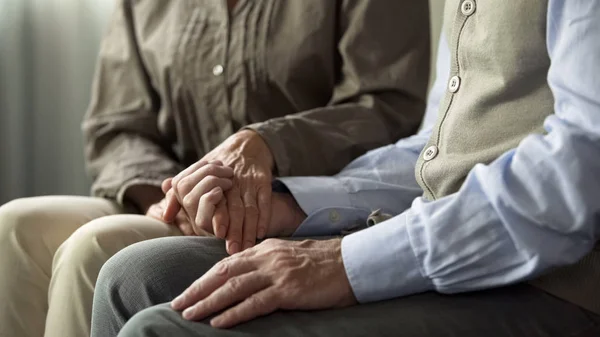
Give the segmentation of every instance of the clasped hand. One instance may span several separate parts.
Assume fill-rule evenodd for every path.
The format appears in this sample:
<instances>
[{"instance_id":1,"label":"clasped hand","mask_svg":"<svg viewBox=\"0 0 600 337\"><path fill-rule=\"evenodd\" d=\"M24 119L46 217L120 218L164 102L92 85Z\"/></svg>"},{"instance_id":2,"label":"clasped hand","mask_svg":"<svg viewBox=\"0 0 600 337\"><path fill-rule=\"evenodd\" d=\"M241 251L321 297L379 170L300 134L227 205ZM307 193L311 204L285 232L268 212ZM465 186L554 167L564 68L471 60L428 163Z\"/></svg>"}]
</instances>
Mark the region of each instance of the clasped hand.
<instances>
[{"instance_id":1,"label":"clasped hand","mask_svg":"<svg viewBox=\"0 0 600 337\"><path fill-rule=\"evenodd\" d=\"M162 189L166 196L166 204L162 217L165 222L173 222L177 217L185 216L192 227L195 234L202 235L207 232L226 240L227 251L232 254L254 246L257 238L289 235L293 233L293 222L299 224L297 217L304 215L298 206L287 197L279 195L273 200L271 186L273 165L273 158L269 148L261 137L253 131L243 130L229 138L203 158L174 177L163 181ZM280 212L272 212L272 205L279 206ZM275 214L280 217L272 219Z\"/></svg>"}]
</instances>

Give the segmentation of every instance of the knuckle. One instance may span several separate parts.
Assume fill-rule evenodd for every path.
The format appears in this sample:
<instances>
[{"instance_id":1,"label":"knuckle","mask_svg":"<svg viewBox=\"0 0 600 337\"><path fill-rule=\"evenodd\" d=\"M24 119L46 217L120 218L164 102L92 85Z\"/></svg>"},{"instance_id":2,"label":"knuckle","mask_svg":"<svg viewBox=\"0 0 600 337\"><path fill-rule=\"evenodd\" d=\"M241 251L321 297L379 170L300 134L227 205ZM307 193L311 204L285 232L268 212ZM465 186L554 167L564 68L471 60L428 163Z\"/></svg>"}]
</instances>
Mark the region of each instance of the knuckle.
<instances>
[{"instance_id":1,"label":"knuckle","mask_svg":"<svg viewBox=\"0 0 600 337\"><path fill-rule=\"evenodd\" d=\"M182 201L182 206L183 204L184 208L188 209L192 208L196 206L195 203L194 196L190 194L189 194L185 196Z\"/></svg>"},{"instance_id":2,"label":"knuckle","mask_svg":"<svg viewBox=\"0 0 600 337\"><path fill-rule=\"evenodd\" d=\"M267 185L266 187L267 183L269 186L268 186L270 189L271 178L272 178L270 173L258 172L255 176L255 181L256 181L262 185L266 185L264 186L266 189Z\"/></svg>"},{"instance_id":3,"label":"knuckle","mask_svg":"<svg viewBox=\"0 0 600 337\"><path fill-rule=\"evenodd\" d=\"M215 265L215 273L220 276L227 276L229 272L231 260L230 258L225 258Z\"/></svg>"},{"instance_id":4,"label":"knuckle","mask_svg":"<svg viewBox=\"0 0 600 337\"><path fill-rule=\"evenodd\" d=\"M257 206L254 204L248 204L244 206L244 208L246 215L252 215L250 216L258 215L259 211Z\"/></svg>"},{"instance_id":5,"label":"knuckle","mask_svg":"<svg viewBox=\"0 0 600 337\"><path fill-rule=\"evenodd\" d=\"M261 208L265 209L263 208L269 207L271 206L271 202L265 197L261 198L260 197L258 202L260 207Z\"/></svg>"},{"instance_id":6,"label":"knuckle","mask_svg":"<svg viewBox=\"0 0 600 337\"><path fill-rule=\"evenodd\" d=\"M203 168L203 172L207 175L213 175L217 173L220 166L216 165L216 163L212 162L213 163L206 164Z\"/></svg>"},{"instance_id":7,"label":"knuckle","mask_svg":"<svg viewBox=\"0 0 600 337\"><path fill-rule=\"evenodd\" d=\"M191 179L187 177L178 181L174 186L176 192L182 194L186 194L193 189L194 185L192 179Z\"/></svg>"},{"instance_id":8,"label":"knuckle","mask_svg":"<svg viewBox=\"0 0 600 337\"><path fill-rule=\"evenodd\" d=\"M192 286L185 292L185 296L194 296L202 291L202 283L197 281L192 284Z\"/></svg>"},{"instance_id":9,"label":"knuckle","mask_svg":"<svg viewBox=\"0 0 600 337\"><path fill-rule=\"evenodd\" d=\"M233 201L228 204L229 210L230 208L231 213L239 214L244 212L244 207L241 202L237 201Z\"/></svg>"},{"instance_id":10,"label":"knuckle","mask_svg":"<svg viewBox=\"0 0 600 337\"><path fill-rule=\"evenodd\" d=\"M265 306L265 302L263 298L255 295L249 298L249 300L251 307L256 308L260 308Z\"/></svg>"},{"instance_id":11,"label":"knuckle","mask_svg":"<svg viewBox=\"0 0 600 337\"><path fill-rule=\"evenodd\" d=\"M227 282L229 289L232 292L236 292L240 290L241 290L242 284L241 279L238 277L234 277L230 279Z\"/></svg>"},{"instance_id":12,"label":"knuckle","mask_svg":"<svg viewBox=\"0 0 600 337\"><path fill-rule=\"evenodd\" d=\"M212 203L214 197L212 195L208 194L204 194L199 198L199 202L204 204L208 203Z\"/></svg>"},{"instance_id":13,"label":"knuckle","mask_svg":"<svg viewBox=\"0 0 600 337\"><path fill-rule=\"evenodd\" d=\"M279 306L279 297L272 292L268 296L264 296L254 295L249 298L250 306L256 310L262 312L266 312L271 311L275 309Z\"/></svg>"},{"instance_id":14,"label":"knuckle","mask_svg":"<svg viewBox=\"0 0 600 337\"><path fill-rule=\"evenodd\" d=\"M204 182L210 185L217 185L220 179L216 176L212 175L207 175L204 179L203 178Z\"/></svg>"},{"instance_id":15,"label":"knuckle","mask_svg":"<svg viewBox=\"0 0 600 337\"><path fill-rule=\"evenodd\" d=\"M264 240L262 244L269 247L270 249L275 250L276 250L279 245L280 240L272 238L267 238L269 239Z\"/></svg>"}]
</instances>

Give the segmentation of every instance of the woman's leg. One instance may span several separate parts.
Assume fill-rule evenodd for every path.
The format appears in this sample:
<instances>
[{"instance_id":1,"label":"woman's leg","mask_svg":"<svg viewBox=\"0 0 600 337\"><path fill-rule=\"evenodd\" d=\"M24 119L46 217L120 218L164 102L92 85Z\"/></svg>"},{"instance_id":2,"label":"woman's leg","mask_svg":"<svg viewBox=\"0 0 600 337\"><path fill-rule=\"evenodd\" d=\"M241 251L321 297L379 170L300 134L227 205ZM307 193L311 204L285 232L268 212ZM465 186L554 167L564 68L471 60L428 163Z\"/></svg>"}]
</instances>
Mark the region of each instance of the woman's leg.
<instances>
[{"instance_id":1,"label":"woman's leg","mask_svg":"<svg viewBox=\"0 0 600 337\"><path fill-rule=\"evenodd\" d=\"M138 215L113 215L99 218L84 225L73 233L60 247L55 255L52 267L52 275L49 293L49 307L45 331L45 337L78 337L89 336L90 330L93 296L96 280L103 264L113 255L129 245L145 240L169 236L182 235L178 228L146 216Z\"/></svg>"},{"instance_id":2,"label":"woman's leg","mask_svg":"<svg viewBox=\"0 0 600 337\"><path fill-rule=\"evenodd\" d=\"M91 220L107 215L120 213L121 209L115 204L103 199L83 197L40 197L14 200L0 207L0 337L43 337L48 303L48 289L52 273L52 261L57 249L74 231Z\"/></svg>"}]
</instances>

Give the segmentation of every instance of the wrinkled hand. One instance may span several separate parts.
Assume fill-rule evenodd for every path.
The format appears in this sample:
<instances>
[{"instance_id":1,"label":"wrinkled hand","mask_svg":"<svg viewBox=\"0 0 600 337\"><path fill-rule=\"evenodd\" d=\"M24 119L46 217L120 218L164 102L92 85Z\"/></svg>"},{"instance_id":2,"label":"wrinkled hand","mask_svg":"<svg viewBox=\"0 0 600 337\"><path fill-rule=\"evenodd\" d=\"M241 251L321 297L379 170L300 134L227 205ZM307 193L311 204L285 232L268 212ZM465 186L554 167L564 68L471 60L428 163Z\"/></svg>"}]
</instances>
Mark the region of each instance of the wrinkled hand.
<instances>
[{"instance_id":1,"label":"wrinkled hand","mask_svg":"<svg viewBox=\"0 0 600 337\"><path fill-rule=\"evenodd\" d=\"M173 178L172 184L178 199L182 201L185 193L180 186L185 181L191 185L193 181L200 183L207 175L197 173L210 162L217 162L233 168L233 185L225 194L225 198L219 198L215 195L211 196L211 200L221 199L214 207L212 222L204 217L197 225L202 228L212 228L216 236L227 240L227 251L232 254L251 247L255 244L257 238L266 238L271 212L271 185L274 162L270 149L258 133L248 130L243 130L231 136L197 163L191 166ZM195 207L193 201L190 207L183 202L183 206L187 213L193 213L194 209L187 210L191 207Z\"/></svg>"},{"instance_id":2,"label":"wrinkled hand","mask_svg":"<svg viewBox=\"0 0 600 337\"><path fill-rule=\"evenodd\" d=\"M173 310L183 310L183 318L190 320L201 320L222 310L228 309L211 320L211 325L218 328L227 328L270 313L278 309L293 310L313 310L344 307L357 304L346 274L341 255L341 239L321 241L310 240L299 242L269 239L254 247L229 257L219 262L171 303Z\"/></svg>"},{"instance_id":3,"label":"wrinkled hand","mask_svg":"<svg viewBox=\"0 0 600 337\"><path fill-rule=\"evenodd\" d=\"M215 231L211 225L215 207L223 198L223 192L231 188L234 185L231 179L233 176L233 169L222 165L221 161L208 162L201 160L181 173L185 173L182 178L174 178L166 179L162 185L162 189L166 196L167 204L162 215L162 219L167 222L173 221L178 214L183 213L191 224L194 231L197 235L202 235L207 232L214 233Z\"/></svg>"},{"instance_id":4,"label":"wrinkled hand","mask_svg":"<svg viewBox=\"0 0 600 337\"><path fill-rule=\"evenodd\" d=\"M167 222L179 228L183 234L187 236L191 236L196 235L193 228L192 223L188 219L186 215L183 211L178 211L172 220ZM146 212L146 216L156 219L160 221L164 221L163 214L167 206L168 200L164 198L157 203L151 205Z\"/></svg>"},{"instance_id":5,"label":"wrinkled hand","mask_svg":"<svg viewBox=\"0 0 600 337\"><path fill-rule=\"evenodd\" d=\"M298 227L305 219L306 215L291 194L283 193L274 193L272 195L270 208L272 212L265 237L289 237L296 231ZM220 215L215 213L217 205L223 200L223 194L220 187L216 187L208 193L191 195L181 195L174 199L180 199L184 200L191 205L197 205L190 213L193 217L195 212L195 230L201 230L210 233L214 233L219 222L214 220ZM180 204L177 200L168 205L163 215L163 219L170 219L175 212L179 211L178 215L187 216ZM207 175L196 186L210 186L201 190L204 191L210 188L211 184L217 181L216 177ZM174 191L171 188L171 179L166 179L162 187L168 196L169 200L173 200ZM229 213L225 212L223 216L227 217ZM216 165L219 163L214 163L210 165Z\"/></svg>"}]
</instances>

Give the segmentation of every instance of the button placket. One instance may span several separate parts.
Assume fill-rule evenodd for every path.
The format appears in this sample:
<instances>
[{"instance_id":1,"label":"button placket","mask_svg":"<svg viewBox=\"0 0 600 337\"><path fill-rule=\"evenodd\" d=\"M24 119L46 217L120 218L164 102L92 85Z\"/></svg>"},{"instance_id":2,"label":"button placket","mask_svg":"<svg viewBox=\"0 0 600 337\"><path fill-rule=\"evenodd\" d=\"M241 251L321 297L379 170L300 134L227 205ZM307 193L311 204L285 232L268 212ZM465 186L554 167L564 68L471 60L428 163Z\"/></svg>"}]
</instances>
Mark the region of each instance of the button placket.
<instances>
[{"instance_id":1,"label":"button placket","mask_svg":"<svg viewBox=\"0 0 600 337\"><path fill-rule=\"evenodd\" d=\"M459 12L454 23L454 28L450 36L449 42L451 51L450 72L451 77L448 79L446 91L449 98L445 100L444 107L442 108L444 112L436 123L436 127L431 136L432 145L426 148L421 154L421 162L416 172L417 180L423 189L425 198L431 200L436 200L436 186L429 184L427 174L427 167L430 165L444 165L439 163L431 162L440 155L441 134L444 128L444 122L452 107L455 101L452 97L464 85L458 58L459 50L458 46L465 26L465 22L475 13L476 7L476 0L464 0L456 3L457 9Z\"/></svg>"}]
</instances>

